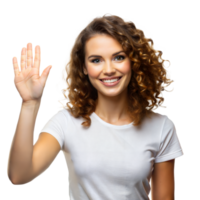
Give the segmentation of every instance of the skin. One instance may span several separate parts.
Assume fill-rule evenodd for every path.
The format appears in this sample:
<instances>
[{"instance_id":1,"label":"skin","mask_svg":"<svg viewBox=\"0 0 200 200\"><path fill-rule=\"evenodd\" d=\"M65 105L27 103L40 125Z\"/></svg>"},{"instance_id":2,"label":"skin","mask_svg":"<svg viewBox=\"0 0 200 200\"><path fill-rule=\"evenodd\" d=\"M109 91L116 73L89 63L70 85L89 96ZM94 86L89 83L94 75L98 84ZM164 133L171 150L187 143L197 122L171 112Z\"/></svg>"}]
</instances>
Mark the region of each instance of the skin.
<instances>
[{"instance_id":1,"label":"skin","mask_svg":"<svg viewBox=\"0 0 200 200\"><path fill-rule=\"evenodd\" d=\"M101 118L105 121L111 124L119 125L128 124L132 122L132 121L128 114L127 107L128 103L127 88L131 78L131 62L127 55L123 52L113 56L114 53L118 52L123 50L120 43L111 37L107 35L96 35L88 40L86 43L85 50L86 51L85 56L84 74L88 76L91 83L97 90L98 96L95 113ZM122 76L121 80L117 85L110 87L103 85L99 79L112 77L113 76ZM88 59L91 55L98 55L102 57L92 57Z\"/></svg>"}]
</instances>

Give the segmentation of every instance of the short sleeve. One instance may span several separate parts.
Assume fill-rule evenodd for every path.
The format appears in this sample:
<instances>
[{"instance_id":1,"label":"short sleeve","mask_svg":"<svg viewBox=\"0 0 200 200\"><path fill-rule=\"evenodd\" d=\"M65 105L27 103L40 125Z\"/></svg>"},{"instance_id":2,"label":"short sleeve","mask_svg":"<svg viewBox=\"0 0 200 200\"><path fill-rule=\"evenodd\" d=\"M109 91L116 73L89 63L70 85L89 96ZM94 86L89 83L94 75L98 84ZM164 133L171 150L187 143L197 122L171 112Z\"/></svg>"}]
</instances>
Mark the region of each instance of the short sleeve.
<instances>
[{"instance_id":1,"label":"short sleeve","mask_svg":"<svg viewBox=\"0 0 200 200\"><path fill-rule=\"evenodd\" d=\"M61 110L57 112L54 116L49 119L49 120L44 126L41 131L39 135L43 132L46 132L50 134L56 138L60 145L61 149L63 149L64 141L64 135L62 125L64 114L63 115L62 110Z\"/></svg>"},{"instance_id":2,"label":"short sleeve","mask_svg":"<svg viewBox=\"0 0 200 200\"><path fill-rule=\"evenodd\" d=\"M183 155L183 151L177 135L176 130L176 129L173 122L166 116L166 117L161 134L160 138L160 142L159 149L156 156L155 161L155 163L163 162L169 160L176 158L182 155Z\"/></svg>"}]
</instances>

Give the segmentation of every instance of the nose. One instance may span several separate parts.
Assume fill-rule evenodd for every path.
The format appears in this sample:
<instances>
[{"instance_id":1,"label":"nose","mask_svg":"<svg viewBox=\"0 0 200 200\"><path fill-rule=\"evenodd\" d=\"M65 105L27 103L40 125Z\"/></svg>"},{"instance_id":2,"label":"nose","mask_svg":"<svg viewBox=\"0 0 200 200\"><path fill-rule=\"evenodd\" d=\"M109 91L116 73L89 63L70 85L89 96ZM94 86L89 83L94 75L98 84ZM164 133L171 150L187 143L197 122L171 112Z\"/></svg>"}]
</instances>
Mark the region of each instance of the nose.
<instances>
[{"instance_id":1,"label":"nose","mask_svg":"<svg viewBox=\"0 0 200 200\"><path fill-rule=\"evenodd\" d=\"M115 69L114 64L113 64L109 62L105 62L105 64L103 66L103 72L107 74L110 74L115 73L116 70Z\"/></svg>"}]
</instances>

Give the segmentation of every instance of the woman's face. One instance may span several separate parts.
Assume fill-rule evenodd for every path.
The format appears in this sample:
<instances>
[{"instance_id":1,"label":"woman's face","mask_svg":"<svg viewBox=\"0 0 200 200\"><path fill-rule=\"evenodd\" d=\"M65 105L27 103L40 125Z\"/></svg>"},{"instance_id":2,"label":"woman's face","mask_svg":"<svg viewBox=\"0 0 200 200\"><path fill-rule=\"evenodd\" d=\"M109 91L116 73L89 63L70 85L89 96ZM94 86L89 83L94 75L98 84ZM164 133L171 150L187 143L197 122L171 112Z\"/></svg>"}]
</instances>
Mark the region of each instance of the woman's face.
<instances>
[{"instance_id":1,"label":"woman's face","mask_svg":"<svg viewBox=\"0 0 200 200\"><path fill-rule=\"evenodd\" d=\"M88 40L85 47L85 63L84 74L88 76L91 83L97 90L100 93L106 96L116 96L122 93L127 87L130 81L131 77L131 62L127 55L126 55L118 41L114 39L110 36L103 34L105 35L96 35ZM102 79L106 79L113 82L103 82ZM121 78L118 80L119 76Z\"/></svg>"}]
</instances>

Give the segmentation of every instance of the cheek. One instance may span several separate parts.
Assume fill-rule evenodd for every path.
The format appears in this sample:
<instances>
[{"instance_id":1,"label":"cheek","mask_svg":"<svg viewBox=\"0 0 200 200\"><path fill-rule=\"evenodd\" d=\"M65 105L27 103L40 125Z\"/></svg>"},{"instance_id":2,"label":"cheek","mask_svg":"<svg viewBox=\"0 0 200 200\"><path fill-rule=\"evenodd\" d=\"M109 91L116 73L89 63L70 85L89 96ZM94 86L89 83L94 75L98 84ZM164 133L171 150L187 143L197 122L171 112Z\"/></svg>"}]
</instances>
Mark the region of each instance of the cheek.
<instances>
[{"instance_id":1,"label":"cheek","mask_svg":"<svg viewBox=\"0 0 200 200\"><path fill-rule=\"evenodd\" d=\"M127 61L126 63L125 61L121 67L120 71L124 74L127 74L131 72L131 66L130 61Z\"/></svg>"},{"instance_id":2,"label":"cheek","mask_svg":"<svg viewBox=\"0 0 200 200\"><path fill-rule=\"evenodd\" d=\"M99 75L101 71L100 68L96 67L97 68L89 66L88 65L87 71L89 76L93 78L97 78Z\"/></svg>"}]
</instances>

